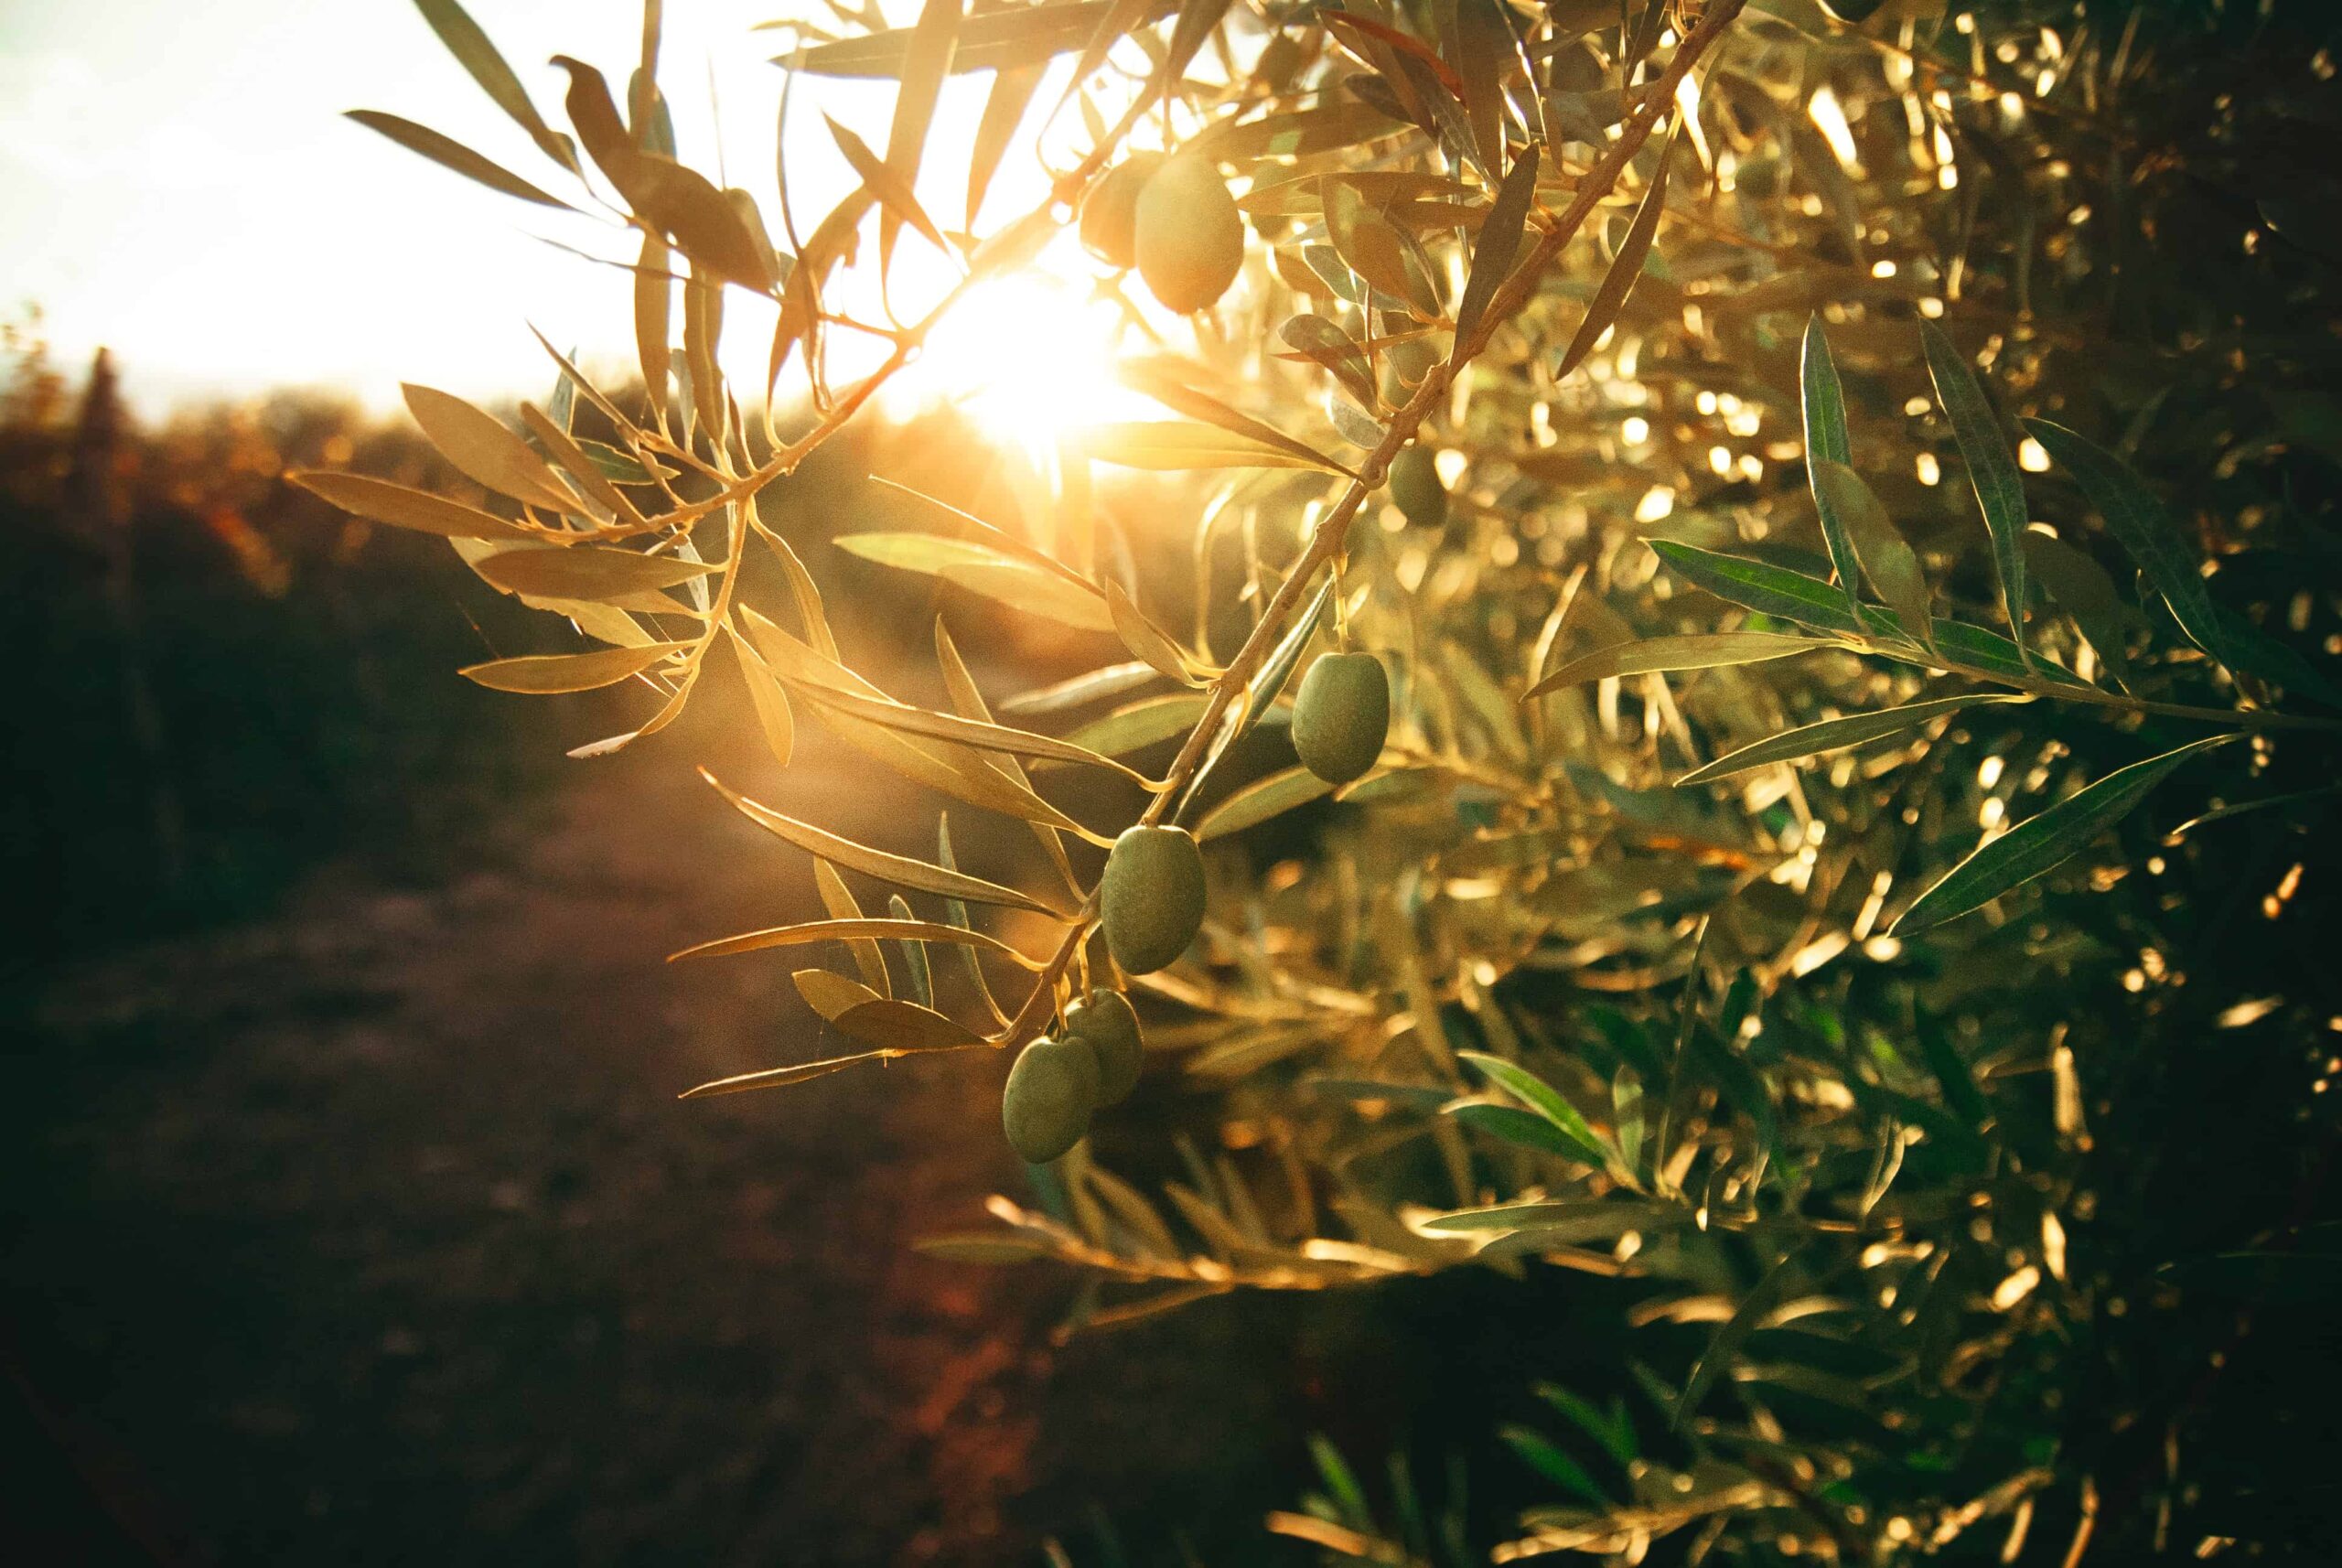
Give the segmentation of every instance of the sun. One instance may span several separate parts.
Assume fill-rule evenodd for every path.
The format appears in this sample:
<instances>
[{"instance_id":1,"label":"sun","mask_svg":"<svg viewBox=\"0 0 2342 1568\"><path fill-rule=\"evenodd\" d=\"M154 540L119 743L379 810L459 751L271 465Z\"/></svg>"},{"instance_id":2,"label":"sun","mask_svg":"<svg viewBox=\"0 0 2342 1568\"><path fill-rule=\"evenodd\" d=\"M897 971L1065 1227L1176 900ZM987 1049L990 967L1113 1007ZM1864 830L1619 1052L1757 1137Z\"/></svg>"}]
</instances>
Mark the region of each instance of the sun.
<instances>
[{"instance_id":1,"label":"sun","mask_svg":"<svg viewBox=\"0 0 2342 1568\"><path fill-rule=\"evenodd\" d=\"M1054 452L1063 435L1105 421L1159 416L1163 411L1116 379L1113 363L1123 327L1122 314L1111 301L1093 298L1087 287L1035 268L977 284L946 314L898 384L903 400L913 408L946 403L961 407L992 439L1016 446L1037 458Z\"/></svg>"}]
</instances>

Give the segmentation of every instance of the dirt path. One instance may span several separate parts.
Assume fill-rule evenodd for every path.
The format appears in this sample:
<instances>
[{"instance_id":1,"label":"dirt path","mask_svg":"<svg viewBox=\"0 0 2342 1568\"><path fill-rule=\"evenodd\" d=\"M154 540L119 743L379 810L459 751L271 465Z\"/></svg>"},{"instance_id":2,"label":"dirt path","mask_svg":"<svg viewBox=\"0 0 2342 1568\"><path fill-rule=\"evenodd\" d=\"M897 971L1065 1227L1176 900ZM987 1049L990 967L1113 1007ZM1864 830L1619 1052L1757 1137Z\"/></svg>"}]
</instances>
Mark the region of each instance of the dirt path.
<instances>
[{"instance_id":1,"label":"dirt path","mask_svg":"<svg viewBox=\"0 0 2342 1568\"><path fill-rule=\"evenodd\" d=\"M1033 1563L1040 1531L1075 1527L1093 1499L1136 1533L1133 1562L1164 1561L1171 1522L1239 1540L1294 1479L1297 1434L1267 1414L1295 1402L1285 1306L1226 1303L1052 1352L1044 1335L1070 1285L1062 1273L974 1271L908 1253L910 1235L972 1223L983 1193L1022 1184L996 1131L997 1058L986 1052L836 1077L778 1094L679 1104L674 1091L700 1079L831 1052L777 955L668 967L660 957L687 940L808 914L804 859L715 809L671 753L586 768L491 866L437 891L391 891L345 869L321 872L278 920L227 933L134 949L48 976L27 1001L7 1153L5 1352L37 1426L144 1556L180 1562ZM884 815L865 766L791 770L798 809Z\"/></svg>"}]
</instances>

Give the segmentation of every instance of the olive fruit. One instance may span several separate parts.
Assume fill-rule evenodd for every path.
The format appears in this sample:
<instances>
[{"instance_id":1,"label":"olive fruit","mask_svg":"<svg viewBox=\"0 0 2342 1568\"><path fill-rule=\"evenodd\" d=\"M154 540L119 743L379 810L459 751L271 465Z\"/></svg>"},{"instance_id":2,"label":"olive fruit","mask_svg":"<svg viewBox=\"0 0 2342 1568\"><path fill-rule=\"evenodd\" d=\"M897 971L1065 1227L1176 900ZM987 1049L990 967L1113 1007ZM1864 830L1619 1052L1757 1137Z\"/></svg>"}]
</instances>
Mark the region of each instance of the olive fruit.
<instances>
[{"instance_id":1,"label":"olive fruit","mask_svg":"<svg viewBox=\"0 0 2342 1568\"><path fill-rule=\"evenodd\" d=\"M1135 825L1121 834L1110 853L1101 879L1102 922L1110 951L1122 969L1134 975L1162 969L1182 955L1199 929L1206 904L1205 872L1198 844L1186 830L1175 827Z\"/></svg>"},{"instance_id":2,"label":"olive fruit","mask_svg":"<svg viewBox=\"0 0 2342 1568\"><path fill-rule=\"evenodd\" d=\"M1095 1053L1100 1077L1098 1105L1112 1105L1126 1098L1137 1082L1143 1069L1144 1050L1139 1022L1127 998L1120 991L1095 991L1069 1008L1065 1016L1067 1036L1085 1041Z\"/></svg>"},{"instance_id":3,"label":"olive fruit","mask_svg":"<svg viewBox=\"0 0 2342 1568\"><path fill-rule=\"evenodd\" d=\"M1135 202L1133 246L1138 269L1149 290L1165 307L1183 315L1209 307L1225 293L1241 270L1245 245L1241 214L1213 164L1204 157L1173 157L1146 181Z\"/></svg>"},{"instance_id":4,"label":"olive fruit","mask_svg":"<svg viewBox=\"0 0 2342 1568\"><path fill-rule=\"evenodd\" d=\"M1325 654L1313 663L1303 679L1293 713L1290 734L1303 764L1317 778L1338 786L1363 776L1378 760L1388 733L1390 708L1389 678L1380 661L1370 652Z\"/></svg>"},{"instance_id":5,"label":"olive fruit","mask_svg":"<svg viewBox=\"0 0 2342 1568\"><path fill-rule=\"evenodd\" d=\"M1448 516L1448 495L1438 473L1434 456L1429 448L1418 445L1405 447L1392 458L1388 474L1389 495L1410 523L1427 528L1443 527Z\"/></svg>"},{"instance_id":6,"label":"olive fruit","mask_svg":"<svg viewBox=\"0 0 2342 1568\"><path fill-rule=\"evenodd\" d=\"M1091 188L1081 206L1079 229L1081 243L1096 257L1121 270L1130 268L1134 263L1134 224L1140 191L1166 161L1166 154L1138 151L1107 172Z\"/></svg>"},{"instance_id":7,"label":"olive fruit","mask_svg":"<svg viewBox=\"0 0 2342 1568\"><path fill-rule=\"evenodd\" d=\"M1437 345L1425 336L1404 338L1389 345L1382 354L1381 396L1393 406L1404 405L1416 394L1425 378L1442 360Z\"/></svg>"},{"instance_id":8,"label":"olive fruit","mask_svg":"<svg viewBox=\"0 0 2342 1568\"><path fill-rule=\"evenodd\" d=\"M1026 1045L1013 1066L1004 1088L1002 1108L1004 1128L1009 1144L1018 1155L1031 1164L1045 1164L1062 1156L1084 1135L1099 1089L1099 1064L1094 1051L1086 1042L1041 1037Z\"/></svg>"}]
</instances>

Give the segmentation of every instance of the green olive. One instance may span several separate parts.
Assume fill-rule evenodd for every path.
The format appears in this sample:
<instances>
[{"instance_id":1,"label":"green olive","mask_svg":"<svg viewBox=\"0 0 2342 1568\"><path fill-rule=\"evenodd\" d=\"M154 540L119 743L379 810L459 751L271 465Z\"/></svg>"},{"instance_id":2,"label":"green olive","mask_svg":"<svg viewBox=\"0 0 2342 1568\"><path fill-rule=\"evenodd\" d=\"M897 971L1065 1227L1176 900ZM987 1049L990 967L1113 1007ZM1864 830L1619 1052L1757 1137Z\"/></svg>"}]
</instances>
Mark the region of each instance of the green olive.
<instances>
[{"instance_id":1,"label":"green olive","mask_svg":"<svg viewBox=\"0 0 2342 1568\"><path fill-rule=\"evenodd\" d=\"M1167 308L1184 315L1204 309L1217 302L1237 277L1243 260L1244 242L1241 216L1214 165L1207 158L1188 156L1172 158L1145 181L1135 204L1133 247L1137 267L1149 290Z\"/></svg>"},{"instance_id":2,"label":"green olive","mask_svg":"<svg viewBox=\"0 0 2342 1568\"><path fill-rule=\"evenodd\" d=\"M1205 873L1200 853L1193 837L1183 828L1139 825L1124 831L1111 850L1101 879L1102 922L1110 951L1122 969L1133 974L1151 972L1169 965L1186 950L1199 930L1206 902Z\"/></svg>"},{"instance_id":3,"label":"green olive","mask_svg":"<svg viewBox=\"0 0 2342 1568\"><path fill-rule=\"evenodd\" d=\"M1080 209L1080 235L1082 244L1098 258L1119 269L1128 269L1134 263L1134 225L1140 191L1167 160L1163 153L1139 151L1106 173L1090 191Z\"/></svg>"},{"instance_id":4,"label":"green olive","mask_svg":"<svg viewBox=\"0 0 2342 1568\"><path fill-rule=\"evenodd\" d=\"M1087 1043L1039 1037L1026 1047L1013 1066L1003 1091L1003 1122L1007 1140L1018 1155L1032 1164L1045 1164L1062 1156L1085 1134L1099 1090L1099 1063L1093 1049Z\"/></svg>"},{"instance_id":5,"label":"green olive","mask_svg":"<svg viewBox=\"0 0 2342 1568\"><path fill-rule=\"evenodd\" d=\"M1443 527L1447 519L1449 497L1437 471L1435 457L1429 448L1417 445L1405 447L1391 459L1387 481L1391 500L1411 523L1426 528Z\"/></svg>"},{"instance_id":6,"label":"green olive","mask_svg":"<svg viewBox=\"0 0 2342 1568\"><path fill-rule=\"evenodd\" d=\"M1338 786L1363 776L1378 760L1387 736L1391 711L1388 676L1380 661L1370 652L1349 652L1323 655L1307 670L1296 696L1291 725L1292 739L1303 763L1319 779Z\"/></svg>"},{"instance_id":7,"label":"green olive","mask_svg":"<svg viewBox=\"0 0 2342 1568\"><path fill-rule=\"evenodd\" d=\"M1073 1004L1066 1013L1067 1036L1085 1041L1096 1054L1101 1081L1098 1103L1102 1106L1118 1103L1133 1090L1144 1069L1144 1048L1139 1020L1126 997L1120 992L1101 989Z\"/></svg>"}]
</instances>

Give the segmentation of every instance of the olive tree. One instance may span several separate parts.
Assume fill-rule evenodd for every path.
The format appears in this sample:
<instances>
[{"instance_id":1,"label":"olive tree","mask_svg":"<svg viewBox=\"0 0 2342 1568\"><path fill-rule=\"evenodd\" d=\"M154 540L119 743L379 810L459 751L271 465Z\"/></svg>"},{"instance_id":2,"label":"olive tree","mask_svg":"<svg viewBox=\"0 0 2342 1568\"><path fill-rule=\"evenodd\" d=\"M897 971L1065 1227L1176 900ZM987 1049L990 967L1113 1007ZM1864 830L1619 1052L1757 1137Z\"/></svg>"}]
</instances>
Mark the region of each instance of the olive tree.
<instances>
[{"instance_id":1,"label":"olive tree","mask_svg":"<svg viewBox=\"0 0 2342 1568\"><path fill-rule=\"evenodd\" d=\"M1608 1389L1540 1386L1551 1419L1501 1435L1550 1496L1489 1543L1399 1479L1382 1497L1322 1447L1323 1491L1269 1524L1341 1559L1450 1562L1569 1552L1878 1560L2218 1550L2282 1487L2198 1451L2237 1423L2220 1373L2332 1268L2323 1101L2337 986L2319 954L2336 718L2334 183L2301 148L2336 124L2328 21L2314 5L1759 0L1078 0L811 9L779 28L775 101L844 78L897 84L884 149L831 124L856 183L825 212L708 178L674 145L660 89L656 0L624 90L568 57L562 132L453 0L419 0L426 17L547 163L530 179L394 115L359 116L403 145L522 200L624 215L639 383L599 387L550 344L559 390L512 423L418 387L413 415L478 492L458 499L320 471L298 481L361 517L445 535L482 579L547 614L545 650L463 671L516 693L627 685L640 722L584 753L652 743L709 680L740 683L780 764L802 715L939 800L931 855L886 851L708 781L814 881L829 918L704 941L693 955L811 955L794 979L834 1044L691 1090L731 1094L929 1052L999 1052L1004 1129L1041 1196L925 1246L975 1263L1057 1261L1079 1275L1075 1323L1101 1326L1230 1290L1343 1290L1446 1271L1572 1271L1640 1283L1638 1352ZM913 526L837 542L1088 650L1074 678L986 692L940 620L932 646L948 706L901 701L845 660L824 558L789 526L791 475L865 411L969 295L1071 236L1123 321L1118 374L1158 415L1051 431L1012 508L985 516L913 491ZM1141 1184L1096 1158L1085 1135L1174 1076L1214 1108L1179 1134L1186 1179ZM961 869L948 811L1029 826L1029 865L995 880ZM726 380L722 338L770 328L762 387ZM1040 157L1031 209L996 217L994 175ZM968 78L983 86L972 135L935 133ZM1158 537L1131 540L1112 497L1140 498ZM945 281L888 292L919 247ZM2308 1440L2272 1406L2272 1452Z\"/></svg>"}]
</instances>

